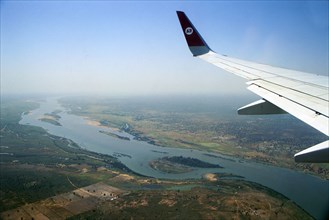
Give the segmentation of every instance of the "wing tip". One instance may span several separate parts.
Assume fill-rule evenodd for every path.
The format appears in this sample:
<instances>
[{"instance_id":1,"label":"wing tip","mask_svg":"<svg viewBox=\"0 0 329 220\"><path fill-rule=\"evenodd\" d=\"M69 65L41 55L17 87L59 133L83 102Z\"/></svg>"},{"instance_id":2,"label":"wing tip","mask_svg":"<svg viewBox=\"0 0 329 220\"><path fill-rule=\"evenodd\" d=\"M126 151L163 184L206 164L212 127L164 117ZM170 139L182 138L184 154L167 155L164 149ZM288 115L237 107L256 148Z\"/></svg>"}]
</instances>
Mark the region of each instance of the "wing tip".
<instances>
[{"instance_id":1,"label":"wing tip","mask_svg":"<svg viewBox=\"0 0 329 220\"><path fill-rule=\"evenodd\" d=\"M187 43L190 50L194 56L197 56L202 55L207 53L211 50L197 30L189 19L183 11L176 11L178 18L180 23Z\"/></svg>"}]
</instances>

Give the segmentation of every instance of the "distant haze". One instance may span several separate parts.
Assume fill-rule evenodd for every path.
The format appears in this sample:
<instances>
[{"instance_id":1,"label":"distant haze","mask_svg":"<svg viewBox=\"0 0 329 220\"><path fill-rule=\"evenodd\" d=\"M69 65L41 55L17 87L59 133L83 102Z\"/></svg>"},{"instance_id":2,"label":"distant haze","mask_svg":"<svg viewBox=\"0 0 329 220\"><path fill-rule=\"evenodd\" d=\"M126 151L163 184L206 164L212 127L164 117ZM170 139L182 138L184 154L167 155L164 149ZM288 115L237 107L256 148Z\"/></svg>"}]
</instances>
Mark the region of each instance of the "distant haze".
<instances>
[{"instance_id":1,"label":"distant haze","mask_svg":"<svg viewBox=\"0 0 329 220\"><path fill-rule=\"evenodd\" d=\"M176 14L176 9L185 11L212 49L220 53L243 59L324 75L328 74L328 1L306 2L302 1L286 2L170 2L137 2L77 1L68 2L60 1L1 1L1 94L33 93L123 95L190 94L239 94L247 92L244 80L192 56L186 45Z\"/></svg>"}]
</instances>

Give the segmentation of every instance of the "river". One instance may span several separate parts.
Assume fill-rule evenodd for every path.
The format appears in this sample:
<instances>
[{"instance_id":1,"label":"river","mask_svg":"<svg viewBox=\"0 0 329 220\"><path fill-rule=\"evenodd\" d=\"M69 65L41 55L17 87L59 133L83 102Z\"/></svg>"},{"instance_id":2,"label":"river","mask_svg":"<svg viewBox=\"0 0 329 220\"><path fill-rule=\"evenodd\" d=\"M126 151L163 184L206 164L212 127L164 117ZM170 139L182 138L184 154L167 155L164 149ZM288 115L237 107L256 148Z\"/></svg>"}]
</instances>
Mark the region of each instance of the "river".
<instances>
[{"instance_id":1,"label":"river","mask_svg":"<svg viewBox=\"0 0 329 220\"><path fill-rule=\"evenodd\" d=\"M140 174L157 178L168 179L177 179L200 178L206 173L231 173L235 175L241 176L250 181L255 182L272 189L284 195L292 200L308 212L317 219L324 219L328 216L329 198L329 181L321 179L321 178L293 170L266 165L259 163L251 162L203 151L184 149L160 147L145 142L134 140L132 135L123 132L119 132L109 128L90 125L87 119L73 114L68 114L68 109L64 109L53 97L44 102L40 102L40 107L32 111L27 114L23 114L20 124L38 126L44 128L51 134L70 139L83 148L92 151L105 154L117 156L119 160L132 170ZM190 172L181 174L170 174L155 170L149 166L149 162L165 156L179 156L190 157L222 166L224 168L197 168ZM38 120L46 113L50 113L56 110L61 110L59 122L62 126L58 126ZM100 131L115 133L121 136L130 137L130 141L121 139L101 133Z\"/></svg>"}]
</instances>

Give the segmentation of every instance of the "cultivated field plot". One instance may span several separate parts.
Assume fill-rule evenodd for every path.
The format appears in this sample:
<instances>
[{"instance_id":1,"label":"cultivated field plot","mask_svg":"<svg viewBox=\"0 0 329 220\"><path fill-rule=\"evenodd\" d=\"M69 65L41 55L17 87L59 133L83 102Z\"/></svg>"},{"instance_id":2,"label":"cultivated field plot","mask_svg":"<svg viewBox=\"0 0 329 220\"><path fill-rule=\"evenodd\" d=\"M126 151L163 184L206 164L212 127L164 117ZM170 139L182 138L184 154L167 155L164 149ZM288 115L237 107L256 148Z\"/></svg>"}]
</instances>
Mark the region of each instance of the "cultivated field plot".
<instances>
[{"instance_id":1,"label":"cultivated field plot","mask_svg":"<svg viewBox=\"0 0 329 220\"><path fill-rule=\"evenodd\" d=\"M80 188L70 192L62 194L37 202L25 205L18 208L6 211L1 214L1 219L7 220L14 219L65 219L72 216L91 210L97 207L100 202L116 200L120 194L124 193L126 191L101 183L97 183L86 187Z\"/></svg>"}]
</instances>

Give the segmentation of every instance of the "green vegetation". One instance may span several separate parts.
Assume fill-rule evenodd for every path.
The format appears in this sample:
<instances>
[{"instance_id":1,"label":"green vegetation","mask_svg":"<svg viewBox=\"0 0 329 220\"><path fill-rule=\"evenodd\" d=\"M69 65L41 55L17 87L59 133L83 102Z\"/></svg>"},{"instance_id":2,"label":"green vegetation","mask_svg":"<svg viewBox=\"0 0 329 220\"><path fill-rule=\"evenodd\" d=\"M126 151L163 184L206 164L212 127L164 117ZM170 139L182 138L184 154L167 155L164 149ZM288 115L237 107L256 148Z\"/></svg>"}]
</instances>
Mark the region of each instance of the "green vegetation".
<instances>
[{"instance_id":1,"label":"green vegetation","mask_svg":"<svg viewBox=\"0 0 329 220\"><path fill-rule=\"evenodd\" d=\"M70 176L71 181L78 186L83 186L91 184L95 182L90 178L82 178L76 174L66 174L54 171L45 167L26 165L22 166L2 166L1 171L1 180L0 178L1 191L0 212L17 207L24 204L33 202L68 191L75 189L67 180L67 176Z\"/></svg>"},{"instance_id":2,"label":"green vegetation","mask_svg":"<svg viewBox=\"0 0 329 220\"><path fill-rule=\"evenodd\" d=\"M216 164L212 164L207 162L202 161L198 159L188 157L178 156L175 156L171 157L165 157L161 159L166 160L173 163L176 163L192 167L207 168L222 168L222 167Z\"/></svg>"},{"instance_id":3,"label":"green vegetation","mask_svg":"<svg viewBox=\"0 0 329 220\"><path fill-rule=\"evenodd\" d=\"M99 132L107 135L112 137L124 140L130 141L130 138L123 136L118 135L114 133L110 132L102 131L103 130L99 131Z\"/></svg>"},{"instance_id":4,"label":"green vegetation","mask_svg":"<svg viewBox=\"0 0 329 220\"><path fill-rule=\"evenodd\" d=\"M107 167L113 170L129 172L129 169L113 157L87 151L80 148L73 142L64 138L60 138L49 134L43 129L38 127L17 124L23 112L26 114L31 110L38 107L38 104L33 102L27 102L23 99L4 99L1 103L0 152L1 165L0 168L0 212L6 210L28 203L36 201L60 193L72 190L72 186L67 179L68 176L77 186L83 186L103 180L113 176L111 173L100 173L96 171L100 167Z\"/></svg>"},{"instance_id":5,"label":"green vegetation","mask_svg":"<svg viewBox=\"0 0 329 220\"><path fill-rule=\"evenodd\" d=\"M57 121L51 118L40 118L42 119L38 119L44 122L46 122L57 126L61 126L61 124Z\"/></svg>"},{"instance_id":6,"label":"green vegetation","mask_svg":"<svg viewBox=\"0 0 329 220\"><path fill-rule=\"evenodd\" d=\"M205 187L196 187L186 190L152 190L134 191L129 194L121 196L116 200L102 204L96 209L70 218L71 220L80 219L104 219L108 218L115 219L208 219L230 219L233 217L237 219L312 219L308 214L301 210L288 200L270 190L248 182L240 181L225 180L213 183L202 183Z\"/></svg>"},{"instance_id":7,"label":"green vegetation","mask_svg":"<svg viewBox=\"0 0 329 220\"><path fill-rule=\"evenodd\" d=\"M52 124L56 126L63 126L57 121L62 117L57 114L61 112L61 110L56 110L50 113L45 113L43 118L41 118L38 120Z\"/></svg>"},{"instance_id":8,"label":"green vegetation","mask_svg":"<svg viewBox=\"0 0 329 220\"><path fill-rule=\"evenodd\" d=\"M231 177L230 174L213 174L218 178L214 180L206 180L167 181L139 176L132 172L114 157L84 150L70 140L48 134L44 129L33 126L22 125L18 123L22 113L28 114L30 110L38 107L37 103L12 98L2 100L1 104L0 147L1 152L0 181L0 212L11 209L65 192L69 192L77 187L81 187L101 181L106 184L130 191L115 200L102 203L103 200L97 200L97 208L74 217L70 219L103 219L107 218L116 219L142 219L146 217L161 219L175 218L182 219L192 219L199 218L203 219L228 218L234 216L238 218L259 218L312 219L309 215L282 195L260 185L239 180L227 179L221 177ZM139 138L160 144L174 144L178 147L200 148L202 146L213 148L221 147L231 153L236 151L227 149L232 139L218 143L216 138L208 140L209 128L204 130L192 130L199 127L193 123L201 122L204 116L188 121L182 113L170 113L157 110L138 109L142 106L131 106L129 111L120 111L120 104L106 106L107 102L93 106L92 102L83 105L79 102L70 105L74 111L78 111L82 115L91 117L117 128L128 129L139 134ZM196 164L200 165L200 161L177 157L172 159L181 166ZM190 113L188 118L198 114ZM173 164L170 158L167 162ZM205 121L210 122L205 116ZM137 115L133 111L134 107Z\"/></svg>"},{"instance_id":9,"label":"green vegetation","mask_svg":"<svg viewBox=\"0 0 329 220\"><path fill-rule=\"evenodd\" d=\"M212 164L207 162L202 161L198 159L187 157L178 156L175 156L171 157L164 157L157 160L151 161L149 164L153 169L158 170L162 172L169 173L177 173L175 174L189 172L193 170L193 167L204 168L222 168L222 167L216 164Z\"/></svg>"},{"instance_id":10,"label":"green vegetation","mask_svg":"<svg viewBox=\"0 0 329 220\"><path fill-rule=\"evenodd\" d=\"M187 166L181 164L173 163L167 160L161 158L161 159L156 160L152 161L149 162L150 167L155 170L158 170L165 173L170 173L174 174L185 173L189 172L193 170L191 167Z\"/></svg>"},{"instance_id":11,"label":"green vegetation","mask_svg":"<svg viewBox=\"0 0 329 220\"><path fill-rule=\"evenodd\" d=\"M133 135L139 140L145 141L160 146L196 149L220 153L255 161L304 171L319 175L324 178L329 179L329 164L319 164L295 163L293 158L294 154L306 148L326 140L327 137L289 115L261 116L237 116L229 103L221 97L212 97L213 101L209 99L195 98L164 98L160 100L149 98L121 99L97 98L67 98L60 100L63 104L71 109L73 114L84 116L98 121L103 125L121 129ZM235 96L228 100L236 100Z\"/></svg>"}]
</instances>

